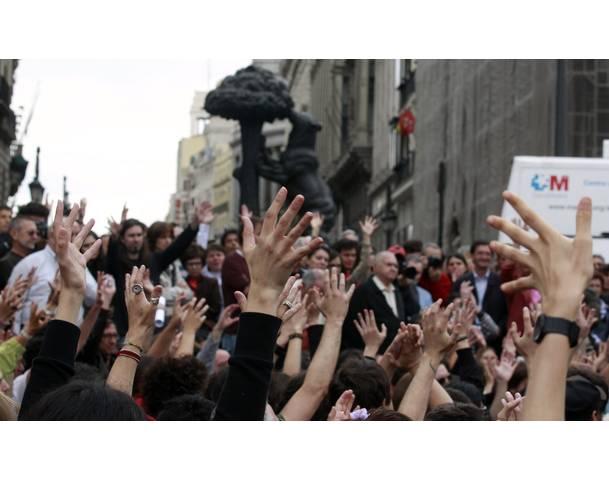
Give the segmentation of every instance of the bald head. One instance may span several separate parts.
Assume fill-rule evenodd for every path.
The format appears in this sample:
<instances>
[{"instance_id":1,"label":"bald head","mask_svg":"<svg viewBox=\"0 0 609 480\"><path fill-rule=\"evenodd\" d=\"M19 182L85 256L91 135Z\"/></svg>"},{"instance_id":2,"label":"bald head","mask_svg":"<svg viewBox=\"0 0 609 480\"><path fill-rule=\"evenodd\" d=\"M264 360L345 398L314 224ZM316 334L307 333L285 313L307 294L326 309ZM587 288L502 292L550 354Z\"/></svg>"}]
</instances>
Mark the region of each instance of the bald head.
<instances>
[{"instance_id":1,"label":"bald head","mask_svg":"<svg viewBox=\"0 0 609 480\"><path fill-rule=\"evenodd\" d=\"M388 251L382 251L377 254L375 259L374 272L375 274L383 284L388 285L397 279L398 272L398 262L396 256L392 253Z\"/></svg>"}]
</instances>

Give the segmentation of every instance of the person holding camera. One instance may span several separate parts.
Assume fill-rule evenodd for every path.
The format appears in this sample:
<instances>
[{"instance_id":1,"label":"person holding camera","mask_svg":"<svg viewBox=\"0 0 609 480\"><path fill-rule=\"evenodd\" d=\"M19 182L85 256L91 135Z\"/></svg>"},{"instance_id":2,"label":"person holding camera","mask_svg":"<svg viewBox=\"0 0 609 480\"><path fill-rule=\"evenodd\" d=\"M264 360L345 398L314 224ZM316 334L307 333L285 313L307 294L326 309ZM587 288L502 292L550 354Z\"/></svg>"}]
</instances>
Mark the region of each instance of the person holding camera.
<instances>
[{"instance_id":1,"label":"person holding camera","mask_svg":"<svg viewBox=\"0 0 609 480\"><path fill-rule=\"evenodd\" d=\"M424 268L423 273L419 282L419 286L430 293L434 302L441 298L446 305L452 290L452 281L443 268L443 253L441 249L437 244L429 243L424 246L422 259Z\"/></svg>"}]
</instances>

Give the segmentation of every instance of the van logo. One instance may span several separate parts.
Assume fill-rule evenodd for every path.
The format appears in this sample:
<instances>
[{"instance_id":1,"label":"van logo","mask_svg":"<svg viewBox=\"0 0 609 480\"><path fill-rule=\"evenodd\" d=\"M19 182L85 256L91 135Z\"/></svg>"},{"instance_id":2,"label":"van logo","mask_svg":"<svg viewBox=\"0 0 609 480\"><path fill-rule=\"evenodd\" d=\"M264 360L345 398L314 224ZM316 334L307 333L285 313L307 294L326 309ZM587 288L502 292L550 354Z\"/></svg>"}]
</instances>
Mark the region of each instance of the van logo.
<instances>
[{"instance_id":1,"label":"van logo","mask_svg":"<svg viewBox=\"0 0 609 480\"><path fill-rule=\"evenodd\" d=\"M569 176L562 176L554 175L548 176L546 175L534 174L531 181L531 186L534 190L538 192L553 191L569 191Z\"/></svg>"}]
</instances>

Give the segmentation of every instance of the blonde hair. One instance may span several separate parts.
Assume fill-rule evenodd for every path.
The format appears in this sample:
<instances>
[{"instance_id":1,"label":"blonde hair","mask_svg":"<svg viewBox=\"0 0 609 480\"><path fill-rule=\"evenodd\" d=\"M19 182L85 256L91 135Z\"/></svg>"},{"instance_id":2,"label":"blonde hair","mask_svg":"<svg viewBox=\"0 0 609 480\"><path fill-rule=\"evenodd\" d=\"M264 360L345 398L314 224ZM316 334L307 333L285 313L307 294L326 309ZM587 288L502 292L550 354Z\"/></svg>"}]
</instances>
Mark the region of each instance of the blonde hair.
<instances>
[{"instance_id":1,"label":"blonde hair","mask_svg":"<svg viewBox=\"0 0 609 480\"><path fill-rule=\"evenodd\" d=\"M16 420L17 416L17 404L10 398L0 391L0 421Z\"/></svg>"}]
</instances>

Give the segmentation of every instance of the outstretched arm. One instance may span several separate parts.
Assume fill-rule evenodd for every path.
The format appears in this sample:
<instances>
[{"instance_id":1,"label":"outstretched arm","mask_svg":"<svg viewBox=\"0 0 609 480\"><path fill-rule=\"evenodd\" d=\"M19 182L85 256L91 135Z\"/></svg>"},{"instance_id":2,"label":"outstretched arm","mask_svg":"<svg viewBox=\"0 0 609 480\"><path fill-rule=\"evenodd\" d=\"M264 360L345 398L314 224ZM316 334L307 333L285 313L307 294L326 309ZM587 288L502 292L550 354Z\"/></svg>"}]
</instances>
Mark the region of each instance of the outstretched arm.
<instances>
[{"instance_id":1,"label":"outstretched arm","mask_svg":"<svg viewBox=\"0 0 609 480\"><path fill-rule=\"evenodd\" d=\"M283 409L281 413L286 420L310 420L328 391L329 386L333 377L340 350L342 327L348 308L349 302L354 290L354 286L350 287L348 291L345 290L345 274L338 275L337 269L332 268L331 276L326 269L324 283L324 298L319 308L327 318L320 344L310 365L303 384Z\"/></svg>"},{"instance_id":2,"label":"outstretched arm","mask_svg":"<svg viewBox=\"0 0 609 480\"><path fill-rule=\"evenodd\" d=\"M281 296L290 274L303 257L321 245L321 239L314 239L307 245L294 250L293 245L309 225L312 214L307 212L291 230L290 226L305 200L301 195L296 196L282 217L277 222L278 215L287 197L287 191L283 186L277 194L271 206L265 215L260 235L255 238L252 222L246 215L241 218L244 224L243 238L243 249L252 279L246 309L241 316L235 351L230 360L228 376L216 408L214 420L262 420L264 417L273 364L273 354L276 340L281 321L277 314L282 301Z\"/></svg>"},{"instance_id":3,"label":"outstretched arm","mask_svg":"<svg viewBox=\"0 0 609 480\"><path fill-rule=\"evenodd\" d=\"M527 267L532 274L501 285L504 292L508 293L524 288L537 288L543 297L543 313L548 316L561 318L570 322L575 322L581 296L592 274L592 247L591 226L592 206L590 198L584 196L578 204L576 218L576 235L574 239L567 238L549 225L520 198L513 193L504 192L504 199L510 203L529 227L537 233L537 238L513 223L495 216L488 217L488 222L491 226L507 234L515 244L525 246L528 252L497 242L491 242L492 249L500 255ZM571 352L568 338L564 335L549 332L543 337L536 350L530 366L526 400L523 407L522 420L564 420L566 377Z\"/></svg>"},{"instance_id":4,"label":"outstretched arm","mask_svg":"<svg viewBox=\"0 0 609 480\"><path fill-rule=\"evenodd\" d=\"M431 391L434 384L435 373L446 352L452 348L456 339L454 335L449 335L447 331L447 325L454 305L450 305L444 310L440 310L441 300L439 300L423 313L421 323L423 328L424 350L413 378L399 406L399 412L414 420L423 420L429 404Z\"/></svg>"},{"instance_id":5,"label":"outstretched arm","mask_svg":"<svg viewBox=\"0 0 609 480\"><path fill-rule=\"evenodd\" d=\"M142 284L146 268L142 266L138 268L134 267L131 274L126 274L125 281L125 300L127 305L129 325L125 343L119 352L106 381L107 385L130 396L132 395L133 383L137 366L154 331L154 315L156 307L153 303L147 300L144 293L134 294L131 287L137 283ZM156 285L151 296L158 298L162 292L162 287Z\"/></svg>"},{"instance_id":6,"label":"outstretched arm","mask_svg":"<svg viewBox=\"0 0 609 480\"><path fill-rule=\"evenodd\" d=\"M90 232L94 223L91 219L71 241L71 232L80 208L76 203L67 218L63 219L63 202L58 201L53 228L56 256L60 271L62 284L55 320L49 322L39 356L34 360L18 418L26 418L28 410L46 393L67 383L74 372L74 364L80 331L76 324L85 293L86 283L85 276L86 264L102 245L99 239L83 254L79 252L84 240Z\"/></svg>"}]
</instances>

